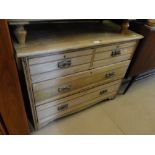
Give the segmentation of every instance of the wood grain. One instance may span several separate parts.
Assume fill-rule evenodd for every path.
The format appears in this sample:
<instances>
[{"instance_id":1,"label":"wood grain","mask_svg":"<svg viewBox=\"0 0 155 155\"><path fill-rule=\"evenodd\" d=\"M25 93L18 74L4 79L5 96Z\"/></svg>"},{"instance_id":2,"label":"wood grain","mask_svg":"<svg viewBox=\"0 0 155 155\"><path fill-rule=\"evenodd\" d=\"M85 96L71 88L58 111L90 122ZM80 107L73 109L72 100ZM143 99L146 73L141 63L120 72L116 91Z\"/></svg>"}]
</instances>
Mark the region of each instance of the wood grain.
<instances>
[{"instance_id":1,"label":"wood grain","mask_svg":"<svg viewBox=\"0 0 155 155\"><path fill-rule=\"evenodd\" d=\"M81 56L88 55L92 54L93 50L94 49L87 49L85 50L79 50L68 52L62 52L55 54L50 55L48 54L40 56L37 56L33 58L29 58L29 64L31 65L43 63L55 61L64 59L64 58L68 59L69 58L79 57Z\"/></svg>"},{"instance_id":2,"label":"wood grain","mask_svg":"<svg viewBox=\"0 0 155 155\"><path fill-rule=\"evenodd\" d=\"M131 54L127 54L125 55L119 56L107 59L100 60L98 61L94 61L93 64L92 68L94 68L108 65L113 64L124 61L129 60L131 59L132 55Z\"/></svg>"},{"instance_id":3,"label":"wood grain","mask_svg":"<svg viewBox=\"0 0 155 155\"><path fill-rule=\"evenodd\" d=\"M52 79L59 77L61 77L75 73L85 71L89 69L90 68L90 64L81 64L83 65L74 66L70 68L66 68L62 70L55 70L50 72L46 72L41 74L32 75L31 77L32 81L32 83L35 83L47 80Z\"/></svg>"},{"instance_id":4,"label":"wood grain","mask_svg":"<svg viewBox=\"0 0 155 155\"><path fill-rule=\"evenodd\" d=\"M94 86L95 85L97 86L103 84L119 79L123 78L125 74L126 69L127 69L129 63L125 63L127 64L119 68L118 69L116 64L116 67L113 69L111 69L112 66L109 66L109 70L106 70L107 68L102 67L98 69L95 69L91 71L87 71L82 74L78 75L75 75L71 77L66 77L49 81L45 81L45 82L38 85L34 85L34 95L36 103L37 104L39 104L58 99L76 93L80 92L80 91L88 89ZM64 86L68 86L71 88L67 91L63 92L59 92L59 88L63 87ZM107 79L106 74L110 73L113 72L115 73L114 76L108 78Z\"/></svg>"},{"instance_id":5,"label":"wood grain","mask_svg":"<svg viewBox=\"0 0 155 155\"><path fill-rule=\"evenodd\" d=\"M20 45L16 43L14 43L14 44L17 54L18 57L22 57L39 55L50 54L65 51L70 51L78 49L82 49L90 47L99 46L103 46L117 43L122 42L135 41L142 38L142 36L131 31L130 32L129 30L127 34L120 34L118 29L117 27L112 29L110 26L111 30L110 32L109 28L109 24L106 24L106 23L98 27L98 24L95 28L94 24L93 26L89 25L86 27L84 27L85 29L80 28L75 30L75 28L69 27L68 29L64 27L61 29L56 30L54 29L46 29L46 31L42 30L38 34L36 30L29 32L29 35L27 39L27 43L24 45Z\"/></svg>"},{"instance_id":6,"label":"wood grain","mask_svg":"<svg viewBox=\"0 0 155 155\"><path fill-rule=\"evenodd\" d=\"M51 71L57 70L61 72L64 72L64 69L66 69L66 68L59 68L58 64L62 62L62 63L68 60L71 62L71 65L67 68L69 71L69 68L73 68L72 67L84 64L90 64L91 59L91 55L87 55L85 56L84 56L72 58L67 59L65 58L61 60L50 62L45 63L41 64L34 65L30 66L30 74L32 75L39 74ZM70 73L70 71L67 72Z\"/></svg>"},{"instance_id":7,"label":"wood grain","mask_svg":"<svg viewBox=\"0 0 155 155\"><path fill-rule=\"evenodd\" d=\"M111 82L111 85L113 86L110 86L108 88L108 84L107 87L105 86L104 85L99 87L97 87L93 90L94 89L90 90L87 90L89 91L80 97L76 98L72 100L67 101L64 103L60 103L62 104L66 104L66 103L68 104L68 108L65 110L61 112L57 111L57 109L59 105L50 107L44 109L44 106L42 110L37 109L39 121L41 123L45 121L46 119L46 121L50 118L55 116L53 115L62 115L64 113L68 113L66 112L70 111L76 107L77 110L79 108L77 108L80 104L80 106L84 106L86 104L90 104L92 101L100 99L105 99L109 97L111 93L116 94L118 89L120 85L120 82L118 82L118 84L113 85L112 84ZM108 91L104 94L100 94L101 91L106 89ZM91 91L91 93L88 92Z\"/></svg>"}]
</instances>

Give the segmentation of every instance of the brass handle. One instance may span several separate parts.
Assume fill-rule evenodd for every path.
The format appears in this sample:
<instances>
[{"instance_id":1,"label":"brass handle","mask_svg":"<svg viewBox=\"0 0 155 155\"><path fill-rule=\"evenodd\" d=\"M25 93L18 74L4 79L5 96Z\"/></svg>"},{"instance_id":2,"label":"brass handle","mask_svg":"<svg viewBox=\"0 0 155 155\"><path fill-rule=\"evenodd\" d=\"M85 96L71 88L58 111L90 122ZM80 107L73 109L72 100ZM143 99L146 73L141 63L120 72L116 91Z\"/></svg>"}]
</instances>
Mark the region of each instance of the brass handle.
<instances>
[{"instance_id":1,"label":"brass handle","mask_svg":"<svg viewBox=\"0 0 155 155\"><path fill-rule=\"evenodd\" d=\"M114 76L115 74L115 72L110 72L105 74L105 78L110 78Z\"/></svg>"},{"instance_id":2,"label":"brass handle","mask_svg":"<svg viewBox=\"0 0 155 155\"><path fill-rule=\"evenodd\" d=\"M68 104L66 104L58 106L57 110L60 111L62 111L68 108Z\"/></svg>"},{"instance_id":3,"label":"brass handle","mask_svg":"<svg viewBox=\"0 0 155 155\"><path fill-rule=\"evenodd\" d=\"M117 56L121 54L121 50L119 48L118 46L114 51L113 49L111 55L112 57Z\"/></svg>"},{"instance_id":4,"label":"brass handle","mask_svg":"<svg viewBox=\"0 0 155 155\"><path fill-rule=\"evenodd\" d=\"M62 68L60 69L64 68L67 68L71 66L71 59L69 59L59 62L58 63L58 68Z\"/></svg>"},{"instance_id":5,"label":"brass handle","mask_svg":"<svg viewBox=\"0 0 155 155\"><path fill-rule=\"evenodd\" d=\"M58 88L58 92L60 92L60 93L69 91L71 89L71 85L65 85L67 86L63 86Z\"/></svg>"},{"instance_id":6,"label":"brass handle","mask_svg":"<svg viewBox=\"0 0 155 155\"><path fill-rule=\"evenodd\" d=\"M106 89L101 91L100 90L100 95L102 95L108 92L108 90Z\"/></svg>"}]
</instances>

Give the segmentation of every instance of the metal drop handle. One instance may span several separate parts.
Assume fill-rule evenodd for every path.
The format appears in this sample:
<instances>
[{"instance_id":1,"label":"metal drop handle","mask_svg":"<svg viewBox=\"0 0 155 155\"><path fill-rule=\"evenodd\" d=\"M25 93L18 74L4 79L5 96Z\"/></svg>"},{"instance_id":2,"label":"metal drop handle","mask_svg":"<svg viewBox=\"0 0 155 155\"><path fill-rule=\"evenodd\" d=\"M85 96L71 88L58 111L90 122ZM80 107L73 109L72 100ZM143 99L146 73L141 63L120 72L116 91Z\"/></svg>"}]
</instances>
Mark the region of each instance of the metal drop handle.
<instances>
[{"instance_id":1,"label":"metal drop handle","mask_svg":"<svg viewBox=\"0 0 155 155\"><path fill-rule=\"evenodd\" d=\"M67 68L71 66L71 59L66 59L68 60L64 60L60 62L58 62L58 68L63 69L63 68Z\"/></svg>"},{"instance_id":2,"label":"metal drop handle","mask_svg":"<svg viewBox=\"0 0 155 155\"><path fill-rule=\"evenodd\" d=\"M57 110L60 111L62 111L68 108L68 104L66 104L58 106Z\"/></svg>"},{"instance_id":3,"label":"metal drop handle","mask_svg":"<svg viewBox=\"0 0 155 155\"><path fill-rule=\"evenodd\" d=\"M71 85L66 85L58 88L58 92L60 92L60 93L69 91L71 89Z\"/></svg>"},{"instance_id":4,"label":"metal drop handle","mask_svg":"<svg viewBox=\"0 0 155 155\"><path fill-rule=\"evenodd\" d=\"M106 89L101 91L100 90L100 95L102 95L108 92L108 90Z\"/></svg>"},{"instance_id":5,"label":"metal drop handle","mask_svg":"<svg viewBox=\"0 0 155 155\"><path fill-rule=\"evenodd\" d=\"M115 74L115 72L110 72L105 74L105 78L110 78L114 76Z\"/></svg>"},{"instance_id":6,"label":"metal drop handle","mask_svg":"<svg viewBox=\"0 0 155 155\"><path fill-rule=\"evenodd\" d=\"M112 57L117 56L121 54L121 50L119 48L118 46L114 51L113 49L111 55Z\"/></svg>"}]
</instances>

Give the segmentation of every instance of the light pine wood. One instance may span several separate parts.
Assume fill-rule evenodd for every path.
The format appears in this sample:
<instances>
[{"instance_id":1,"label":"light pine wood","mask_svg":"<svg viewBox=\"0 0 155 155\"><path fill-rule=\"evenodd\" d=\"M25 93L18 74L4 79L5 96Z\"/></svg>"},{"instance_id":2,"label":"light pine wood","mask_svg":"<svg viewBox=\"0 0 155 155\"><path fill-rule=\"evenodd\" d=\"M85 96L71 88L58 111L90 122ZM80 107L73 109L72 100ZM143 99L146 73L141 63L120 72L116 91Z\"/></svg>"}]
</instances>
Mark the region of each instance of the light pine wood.
<instances>
[{"instance_id":1,"label":"light pine wood","mask_svg":"<svg viewBox=\"0 0 155 155\"><path fill-rule=\"evenodd\" d=\"M76 80L80 78L84 78L89 76L93 76L93 75L102 73L107 72L112 70L116 70L120 68L127 68L130 62L130 60L126 61L125 61L114 64L111 64L107 66L100 67L86 71L73 74L65 76L66 77L59 77L55 79L51 80L43 81L44 82L35 83L33 84L33 88L34 92L39 91L43 89L45 89L53 86L53 87L58 85L59 83L61 84L65 82L68 82Z\"/></svg>"},{"instance_id":2,"label":"light pine wood","mask_svg":"<svg viewBox=\"0 0 155 155\"><path fill-rule=\"evenodd\" d=\"M93 62L93 67L92 68L100 67L103 66L113 64L124 61L129 60L131 59L132 55L133 54L127 54L125 55L119 56L107 59L96 61Z\"/></svg>"},{"instance_id":3,"label":"light pine wood","mask_svg":"<svg viewBox=\"0 0 155 155\"><path fill-rule=\"evenodd\" d=\"M107 88L104 90L109 91L103 95L100 95L100 92L103 91L102 89L83 96L77 98L73 100L68 101L59 105L53 106L53 107L42 110L37 110L38 115L38 119L40 120L52 115L59 113L61 113L61 112L71 108L78 105L79 104L80 104L93 100L95 98L97 98L101 96L105 96L105 94L113 92L116 92L118 88L119 87L114 86L112 87ZM62 110L58 110L59 108L60 107L66 105L66 103L68 107L66 109Z\"/></svg>"},{"instance_id":4,"label":"light pine wood","mask_svg":"<svg viewBox=\"0 0 155 155\"><path fill-rule=\"evenodd\" d=\"M110 45L100 46L102 47L97 47L95 52L97 53L98 52L103 52L115 50L118 46L120 49L129 48L131 48L136 46L138 42L139 41L131 41L129 42L125 42L121 43L123 42L119 43L115 43Z\"/></svg>"},{"instance_id":5,"label":"light pine wood","mask_svg":"<svg viewBox=\"0 0 155 155\"><path fill-rule=\"evenodd\" d=\"M105 87L104 85L96 88L95 88L94 92L92 89L92 92L84 95L80 97L76 98L72 100L67 101L64 103L59 104L59 105L48 107L47 109L45 108L46 109L41 109L41 110L37 108L38 118L39 120L46 119L46 118L55 114L57 114L72 108L79 105L80 104L86 103L96 98L100 97L105 98L106 94L108 94L114 92L116 93L120 85L120 83L113 85L109 87ZM66 109L62 110L63 111L58 110L60 106L64 105L67 104L68 104L68 107ZM101 94L102 91L105 91L105 93Z\"/></svg>"},{"instance_id":6,"label":"light pine wood","mask_svg":"<svg viewBox=\"0 0 155 155\"><path fill-rule=\"evenodd\" d=\"M88 90L92 85L96 84L96 86L102 84L100 83L104 84L124 77L124 75L129 63L119 68L117 68L117 66L113 69L111 69L109 65L109 71L106 71L106 68L102 67L96 70L97 69L91 70L93 71L88 71L82 75L82 74L78 76L66 77L58 79L50 80L51 81L46 81L43 83L39 85L36 84L33 88L34 88L34 93L36 104L39 104L45 102L50 101L67 96L81 91L84 89L85 90L88 86ZM69 86L71 88L66 91L62 92L59 92L59 89L65 87L65 86ZM115 76L109 77L107 79L106 74L110 73L113 72ZM45 82L45 86L44 84Z\"/></svg>"},{"instance_id":7,"label":"light pine wood","mask_svg":"<svg viewBox=\"0 0 155 155\"><path fill-rule=\"evenodd\" d=\"M124 34L128 34L129 22L129 20L128 19L124 20L124 21L121 26L121 33Z\"/></svg>"},{"instance_id":8,"label":"light pine wood","mask_svg":"<svg viewBox=\"0 0 155 155\"><path fill-rule=\"evenodd\" d=\"M58 61L50 62L47 63L34 65L30 66L30 71L31 75L44 73L47 72L55 70L57 70L61 72L63 72L64 69L66 69L66 68L59 68L58 64L61 63L62 63L68 60L71 62L71 65L68 67L67 68L68 69L74 66L77 66L83 64L88 64L88 63L90 64L91 59L91 55L86 55L88 56L84 56L72 58L66 59L67 58ZM69 71L68 72L69 74Z\"/></svg>"},{"instance_id":9,"label":"light pine wood","mask_svg":"<svg viewBox=\"0 0 155 155\"><path fill-rule=\"evenodd\" d=\"M53 106L55 106L63 103L74 99L82 96L93 92L98 90L99 88L99 87L103 86L103 85L99 85L98 87L95 86L90 89L88 89L84 91L77 93L76 93L72 95L70 95L66 97L50 102L46 102L46 104L38 105L36 106L38 110L41 110L49 108ZM115 81L114 81L107 84L105 84L104 83L104 88L110 87L114 85L116 85L122 82L121 81L120 79Z\"/></svg>"},{"instance_id":10,"label":"light pine wood","mask_svg":"<svg viewBox=\"0 0 155 155\"><path fill-rule=\"evenodd\" d=\"M112 54L113 50L110 50L106 52L97 52L95 55L94 61L100 60L113 58L128 54L131 54L132 55L135 49L135 47L128 47L130 48L126 48L120 49L120 54L115 56L112 56Z\"/></svg>"},{"instance_id":11,"label":"light pine wood","mask_svg":"<svg viewBox=\"0 0 155 155\"><path fill-rule=\"evenodd\" d=\"M14 30L14 33L17 39L19 44L22 45L24 45L26 40L27 31L25 30L23 25L19 25L15 27L17 28Z\"/></svg>"},{"instance_id":12,"label":"light pine wood","mask_svg":"<svg viewBox=\"0 0 155 155\"><path fill-rule=\"evenodd\" d=\"M45 55L39 56L32 58L29 59L29 64L31 65L43 63L55 61L64 59L65 57L66 59L69 58L79 57L82 56L91 55L93 51L93 49L88 49L84 50L79 50L68 52L63 52L55 54Z\"/></svg>"},{"instance_id":13,"label":"light pine wood","mask_svg":"<svg viewBox=\"0 0 155 155\"><path fill-rule=\"evenodd\" d=\"M41 128L45 126L51 122L55 120L68 115L73 114L82 110L86 110L84 109L89 108L92 106L101 102L102 101L106 100L110 98L112 98L116 96L116 92L113 92L108 94L104 96L102 96L97 98L79 105L69 109L60 113L55 114L45 118L46 119L39 120L39 128Z\"/></svg>"},{"instance_id":14,"label":"light pine wood","mask_svg":"<svg viewBox=\"0 0 155 155\"><path fill-rule=\"evenodd\" d=\"M22 60L26 78L33 115L36 129L42 127L51 121L64 116L78 111L95 104L102 100L114 98L118 90L127 69L136 47L137 47L139 39L143 38L142 36L131 31L127 30L126 33L121 33L117 30L109 31L106 28L106 24L104 28L96 28L81 30L63 29L65 30L52 31L41 31L38 33L30 32L25 45L21 45L14 43L17 55L17 57L24 57Z\"/></svg>"},{"instance_id":15,"label":"light pine wood","mask_svg":"<svg viewBox=\"0 0 155 155\"><path fill-rule=\"evenodd\" d=\"M65 76L68 75L79 72L88 70L90 68L90 64L81 64L83 65L74 66L70 68L66 68L62 70L57 70L53 71L40 74L33 75L31 76L32 82L33 83L39 82L47 80L52 79L59 77Z\"/></svg>"},{"instance_id":16,"label":"light pine wood","mask_svg":"<svg viewBox=\"0 0 155 155\"><path fill-rule=\"evenodd\" d=\"M143 36L128 30L128 33L124 34L120 34L118 29L117 28L112 32L107 32L106 27L109 27L109 24L104 24L101 29L96 29L92 28L91 30L85 30L85 32L82 30L68 29L70 30L61 30L57 31L53 30L49 30L49 32L47 32L48 30L44 31L40 31L40 33L33 32L29 32L29 37L27 40L26 44L24 46L18 45L20 44L14 43L14 44L16 51L18 57L25 57L30 56L41 55L66 51L81 49L96 46L103 46L122 42L135 41L140 39L144 37Z\"/></svg>"}]
</instances>

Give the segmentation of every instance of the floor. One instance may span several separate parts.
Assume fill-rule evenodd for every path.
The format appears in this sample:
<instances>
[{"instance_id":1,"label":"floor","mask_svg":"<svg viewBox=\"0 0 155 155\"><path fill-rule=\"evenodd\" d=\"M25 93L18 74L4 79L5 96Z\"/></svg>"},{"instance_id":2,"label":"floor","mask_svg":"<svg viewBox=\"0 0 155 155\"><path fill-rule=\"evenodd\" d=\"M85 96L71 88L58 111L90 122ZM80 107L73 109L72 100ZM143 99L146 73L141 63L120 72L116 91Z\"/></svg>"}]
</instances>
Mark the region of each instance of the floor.
<instances>
[{"instance_id":1,"label":"floor","mask_svg":"<svg viewBox=\"0 0 155 155\"><path fill-rule=\"evenodd\" d=\"M33 133L32 134L44 135L47 134L85 134L87 135L92 134L120 135L125 134L155 134L155 76L150 76L152 77L135 82L133 85L125 95L119 95L116 99L109 101L103 102L83 111L55 121L40 130Z\"/></svg>"}]
</instances>

